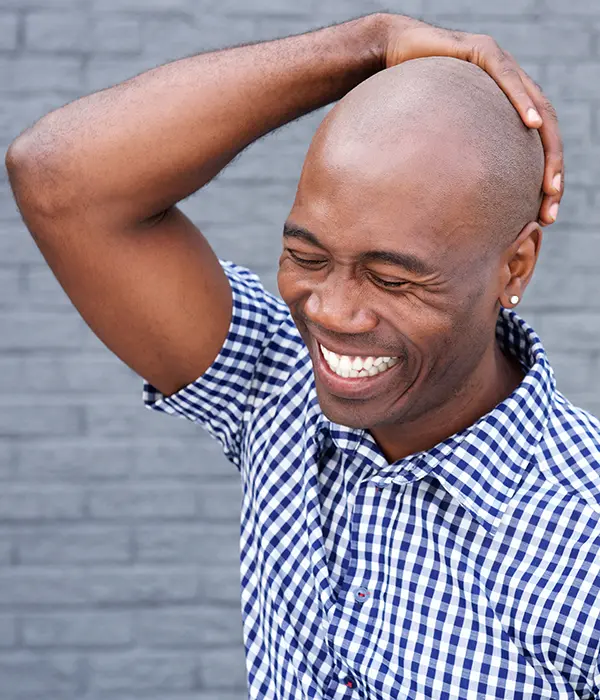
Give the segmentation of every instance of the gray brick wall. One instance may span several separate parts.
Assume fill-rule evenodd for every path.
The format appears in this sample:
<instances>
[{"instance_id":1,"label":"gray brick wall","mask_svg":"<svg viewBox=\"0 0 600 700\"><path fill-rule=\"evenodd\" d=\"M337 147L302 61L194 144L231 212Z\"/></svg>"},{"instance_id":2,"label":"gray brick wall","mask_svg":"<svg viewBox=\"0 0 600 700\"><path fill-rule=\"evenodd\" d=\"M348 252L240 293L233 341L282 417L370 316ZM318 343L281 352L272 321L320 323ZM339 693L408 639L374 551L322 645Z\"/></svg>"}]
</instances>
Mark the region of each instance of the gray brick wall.
<instances>
[{"instance_id":1,"label":"gray brick wall","mask_svg":"<svg viewBox=\"0 0 600 700\"><path fill-rule=\"evenodd\" d=\"M238 472L222 457L217 446L192 424L148 412L141 404L141 381L100 343L71 306L22 224L2 173L0 177L0 697L4 700L214 700L240 700L246 693L239 606L238 525L240 494ZM575 402L600 414L600 298L598 285L600 261L600 3L596 0L394 0L386 8L427 18L442 25L493 34L543 86L557 107L566 143L568 186L558 224L547 231L538 269L520 311L539 331L556 369L560 388ZM102 88L170 59L211 48L298 32L382 8L372 0L337 0L328 2L273 0L0 0L0 146L3 151L17 134L42 114L84 93ZM181 208L198 223L220 255L256 269L273 291L281 225L290 208L305 151L322 111L285 128L253 146L204 191L186 200Z\"/></svg>"}]
</instances>

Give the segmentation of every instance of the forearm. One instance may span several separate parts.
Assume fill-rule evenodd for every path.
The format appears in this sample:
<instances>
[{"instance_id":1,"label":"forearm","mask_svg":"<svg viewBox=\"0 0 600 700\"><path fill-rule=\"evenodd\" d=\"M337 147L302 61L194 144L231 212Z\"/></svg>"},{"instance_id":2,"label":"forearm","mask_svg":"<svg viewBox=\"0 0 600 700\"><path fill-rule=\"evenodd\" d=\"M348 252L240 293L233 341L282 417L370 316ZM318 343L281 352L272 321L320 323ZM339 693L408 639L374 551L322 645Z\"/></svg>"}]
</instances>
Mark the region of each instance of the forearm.
<instances>
[{"instance_id":1,"label":"forearm","mask_svg":"<svg viewBox=\"0 0 600 700\"><path fill-rule=\"evenodd\" d=\"M206 184L245 147L268 132L300 116L342 97L353 87L382 68L383 43L385 39L385 15L373 15L294 37L197 55L161 66L113 87L79 99L45 116L22 138L22 152L41 165L49 164L55 195L74 206L99 207L122 220L141 221L175 204Z\"/></svg>"}]
</instances>

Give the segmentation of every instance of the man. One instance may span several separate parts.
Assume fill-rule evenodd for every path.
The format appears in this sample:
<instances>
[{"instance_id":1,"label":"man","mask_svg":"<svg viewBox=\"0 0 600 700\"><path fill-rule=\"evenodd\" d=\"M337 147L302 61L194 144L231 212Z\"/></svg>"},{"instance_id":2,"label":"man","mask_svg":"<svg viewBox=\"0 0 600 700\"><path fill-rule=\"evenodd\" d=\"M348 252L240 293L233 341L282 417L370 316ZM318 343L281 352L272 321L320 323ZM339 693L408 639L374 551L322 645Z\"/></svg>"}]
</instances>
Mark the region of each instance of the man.
<instances>
[{"instance_id":1,"label":"man","mask_svg":"<svg viewBox=\"0 0 600 700\"><path fill-rule=\"evenodd\" d=\"M560 139L549 107L532 81L488 39L438 30L402 17L377 14L313 33L178 61L50 113L15 142L6 156L14 192L26 222L58 279L90 326L119 357L145 377L144 398L148 407L197 421L217 438L243 481L241 583L249 691L251 698L411 698L598 698L600 620L598 422L556 392L551 369L537 334L513 312L533 272L541 240L540 226L554 221L563 186ZM278 282L285 304L266 293L256 275L232 263L218 262L203 237L173 204L209 181L245 146L290 119L343 96L313 138L285 230ZM498 81L509 101L482 68Z\"/></svg>"}]
</instances>

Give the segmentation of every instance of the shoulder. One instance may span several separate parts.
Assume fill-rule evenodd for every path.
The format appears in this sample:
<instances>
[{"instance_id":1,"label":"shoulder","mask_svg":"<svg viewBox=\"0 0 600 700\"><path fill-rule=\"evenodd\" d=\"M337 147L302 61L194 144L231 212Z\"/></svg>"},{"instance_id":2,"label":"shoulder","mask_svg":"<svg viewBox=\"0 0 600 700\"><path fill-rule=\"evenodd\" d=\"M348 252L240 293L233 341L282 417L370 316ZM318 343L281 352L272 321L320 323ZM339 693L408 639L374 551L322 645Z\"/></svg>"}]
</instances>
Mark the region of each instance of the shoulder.
<instances>
[{"instance_id":1,"label":"shoulder","mask_svg":"<svg viewBox=\"0 0 600 700\"><path fill-rule=\"evenodd\" d=\"M272 393L273 389L288 384L300 369L305 370L309 360L308 351L291 316L289 309L283 300L266 290L259 276L254 272L230 261L220 260L221 265L230 282L233 300L232 319L228 349L233 358L244 352L250 344L260 346L252 371L253 397L254 401L263 399Z\"/></svg>"},{"instance_id":2,"label":"shoulder","mask_svg":"<svg viewBox=\"0 0 600 700\"><path fill-rule=\"evenodd\" d=\"M537 466L545 477L563 489L574 498L579 498L595 512L600 534L600 421L589 412L572 404L561 392L556 391L546 427L537 456Z\"/></svg>"}]
</instances>

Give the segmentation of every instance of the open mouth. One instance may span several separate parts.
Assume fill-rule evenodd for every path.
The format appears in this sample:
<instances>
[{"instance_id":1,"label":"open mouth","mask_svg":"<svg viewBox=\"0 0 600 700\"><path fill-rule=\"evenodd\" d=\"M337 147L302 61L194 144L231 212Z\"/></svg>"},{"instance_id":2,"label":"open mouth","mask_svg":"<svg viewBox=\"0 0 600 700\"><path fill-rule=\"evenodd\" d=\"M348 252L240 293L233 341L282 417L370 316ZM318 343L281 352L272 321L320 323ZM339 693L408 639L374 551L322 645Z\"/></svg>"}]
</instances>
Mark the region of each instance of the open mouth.
<instances>
[{"instance_id":1,"label":"open mouth","mask_svg":"<svg viewBox=\"0 0 600 700\"><path fill-rule=\"evenodd\" d=\"M395 365L399 363L399 357L379 356L369 356L365 357L357 356L340 355L330 350L319 344L320 350L327 365L331 371L340 377L345 378L356 378L373 377L385 372Z\"/></svg>"}]
</instances>

